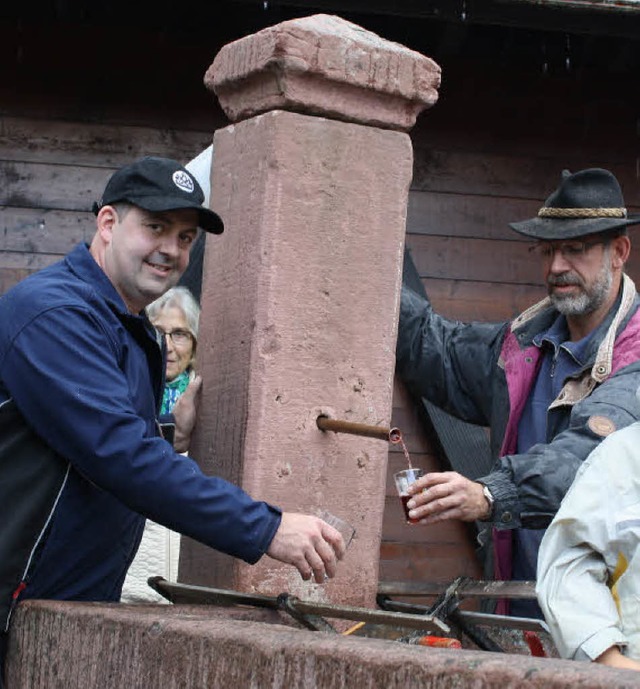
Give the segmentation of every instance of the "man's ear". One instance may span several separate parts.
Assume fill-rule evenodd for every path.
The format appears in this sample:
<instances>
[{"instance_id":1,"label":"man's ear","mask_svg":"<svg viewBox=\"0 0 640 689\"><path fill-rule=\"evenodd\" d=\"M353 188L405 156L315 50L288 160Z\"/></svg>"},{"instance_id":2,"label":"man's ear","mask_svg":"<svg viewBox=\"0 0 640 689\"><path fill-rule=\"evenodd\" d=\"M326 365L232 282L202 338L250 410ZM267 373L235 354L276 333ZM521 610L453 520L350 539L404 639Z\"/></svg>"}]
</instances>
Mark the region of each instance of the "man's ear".
<instances>
[{"instance_id":1,"label":"man's ear","mask_svg":"<svg viewBox=\"0 0 640 689\"><path fill-rule=\"evenodd\" d=\"M101 239L106 243L110 243L114 227L118 222L118 217L115 207L108 205L104 205L99 211L96 219L97 229Z\"/></svg>"},{"instance_id":2,"label":"man's ear","mask_svg":"<svg viewBox=\"0 0 640 689\"><path fill-rule=\"evenodd\" d=\"M622 270L630 254L631 244L629 237L625 235L615 238L612 242L612 253L611 257L612 263L612 267L619 270Z\"/></svg>"}]
</instances>

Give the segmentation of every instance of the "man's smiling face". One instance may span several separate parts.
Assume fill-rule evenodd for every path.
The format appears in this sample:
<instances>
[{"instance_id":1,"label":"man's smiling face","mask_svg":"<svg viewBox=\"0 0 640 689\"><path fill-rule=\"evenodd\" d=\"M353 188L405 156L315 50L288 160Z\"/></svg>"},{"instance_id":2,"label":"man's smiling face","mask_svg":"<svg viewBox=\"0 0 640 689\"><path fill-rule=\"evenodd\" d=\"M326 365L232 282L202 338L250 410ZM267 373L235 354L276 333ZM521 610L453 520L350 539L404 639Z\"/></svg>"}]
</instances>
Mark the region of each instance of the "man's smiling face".
<instances>
[{"instance_id":1,"label":"man's smiling face","mask_svg":"<svg viewBox=\"0 0 640 689\"><path fill-rule=\"evenodd\" d=\"M138 313L150 303L176 284L189 263L189 251L198 231L198 214L193 208L159 212L150 212L134 206L104 206L101 211L107 245L105 249L103 269L132 313Z\"/></svg>"}]
</instances>

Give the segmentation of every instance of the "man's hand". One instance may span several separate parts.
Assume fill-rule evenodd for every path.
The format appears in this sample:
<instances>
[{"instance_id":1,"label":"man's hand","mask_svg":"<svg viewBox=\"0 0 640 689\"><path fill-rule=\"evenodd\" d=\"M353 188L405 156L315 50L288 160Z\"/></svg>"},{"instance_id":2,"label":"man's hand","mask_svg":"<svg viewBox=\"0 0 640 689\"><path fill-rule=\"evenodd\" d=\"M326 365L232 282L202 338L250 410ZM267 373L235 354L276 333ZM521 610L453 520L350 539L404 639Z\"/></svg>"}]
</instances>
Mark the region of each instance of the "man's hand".
<instances>
[{"instance_id":1,"label":"man's hand","mask_svg":"<svg viewBox=\"0 0 640 689\"><path fill-rule=\"evenodd\" d=\"M456 472L443 472L439 473L429 473L421 477L407 489L413 497L408 503L410 519L419 519L420 523L429 524L450 519L456 519L464 521L473 521L487 518L490 513L490 507L484 495L482 485L468 479Z\"/></svg>"},{"instance_id":2,"label":"man's hand","mask_svg":"<svg viewBox=\"0 0 640 689\"><path fill-rule=\"evenodd\" d=\"M330 578L335 576L338 562L344 555L346 549L342 534L318 517L296 513L283 513L280 525L267 551L267 555L275 559L295 566L304 580L314 578L316 583L324 583L325 575Z\"/></svg>"},{"instance_id":3,"label":"man's hand","mask_svg":"<svg viewBox=\"0 0 640 689\"><path fill-rule=\"evenodd\" d=\"M598 657L595 662L612 667L625 669L640 670L640 664L639 662L625 656L621 653L617 646L612 646Z\"/></svg>"},{"instance_id":4,"label":"man's hand","mask_svg":"<svg viewBox=\"0 0 640 689\"><path fill-rule=\"evenodd\" d=\"M195 425L197 408L199 401L202 382L201 376L197 376L189 384L182 395L178 399L172 411L175 420L174 449L178 452L186 452L188 449L192 432Z\"/></svg>"}]
</instances>

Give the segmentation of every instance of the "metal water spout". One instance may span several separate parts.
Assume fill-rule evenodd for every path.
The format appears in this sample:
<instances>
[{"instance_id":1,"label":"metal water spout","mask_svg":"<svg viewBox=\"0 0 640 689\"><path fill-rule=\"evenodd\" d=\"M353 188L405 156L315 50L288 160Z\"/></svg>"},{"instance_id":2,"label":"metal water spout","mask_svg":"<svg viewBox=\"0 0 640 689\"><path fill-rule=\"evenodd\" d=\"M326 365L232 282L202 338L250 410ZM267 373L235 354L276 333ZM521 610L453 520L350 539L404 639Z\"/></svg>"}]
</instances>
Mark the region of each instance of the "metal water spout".
<instances>
[{"instance_id":1,"label":"metal water spout","mask_svg":"<svg viewBox=\"0 0 640 689\"><path fill-rule=\"evenodd\" d=\"M322 430L381 439L393 443L401 442L401 433L399 429L394 427L375 426L343 420L333 419L325 415L319 415L316 420L317 427Z\"/></svg>"}]
</instances>

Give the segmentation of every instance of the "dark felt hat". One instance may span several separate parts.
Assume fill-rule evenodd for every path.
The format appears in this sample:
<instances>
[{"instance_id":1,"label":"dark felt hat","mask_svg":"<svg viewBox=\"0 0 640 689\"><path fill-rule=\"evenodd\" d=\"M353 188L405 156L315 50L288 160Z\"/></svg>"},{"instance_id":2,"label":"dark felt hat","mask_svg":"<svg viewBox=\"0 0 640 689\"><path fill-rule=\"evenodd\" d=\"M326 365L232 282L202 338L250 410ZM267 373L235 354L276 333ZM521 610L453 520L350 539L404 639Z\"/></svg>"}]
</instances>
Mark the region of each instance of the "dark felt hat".
<instances>
[{"instance_id":1,"label":"dark felt hat","mask_svg":"<svg viewBox=\"0 0 640 689\"><path fill-rule=\"evenodd\" d=\"M559 187L547 199L535 218L510 224L511 228L524 235L541 240L559 240L570 239L623 228L628 225L640 222L640 216L628 217L619 183L610 171L599 168L590 168L572 174L567 170L563 171Z\"/></svg>"},{"instance_id":2,"label":"dark felt hat","mask_svg":"<svg viewBox=\"0 0 640 689\"><path fill-rule=\"evenodd\" d=\"M99 203L94 204L93 210L96 214L103 206L121 202L127 202L148 211L157 212L192 208L197 211L199 218L199 226L207 232L218 234L223 232L224 226L220 217L214 212L202 206L204 194L199 184L192 174L175 160L158 157L145 157L116 171L109 180Z\"/></svg>"}]
</instances>

